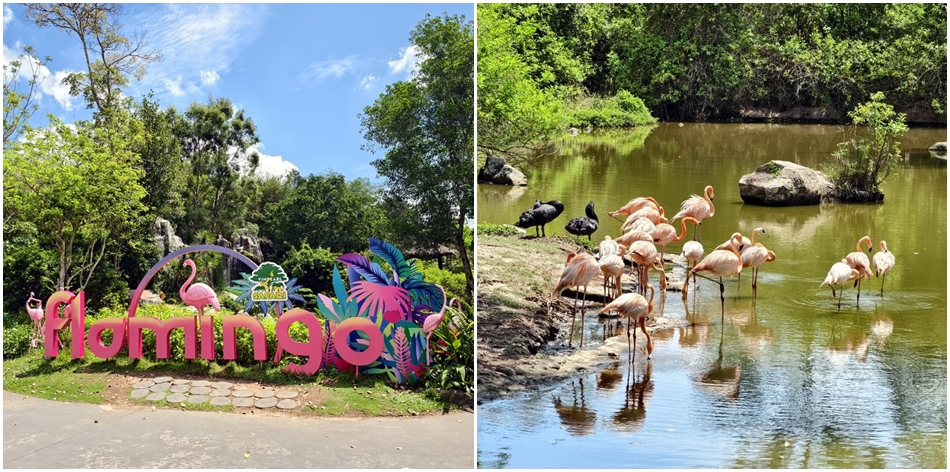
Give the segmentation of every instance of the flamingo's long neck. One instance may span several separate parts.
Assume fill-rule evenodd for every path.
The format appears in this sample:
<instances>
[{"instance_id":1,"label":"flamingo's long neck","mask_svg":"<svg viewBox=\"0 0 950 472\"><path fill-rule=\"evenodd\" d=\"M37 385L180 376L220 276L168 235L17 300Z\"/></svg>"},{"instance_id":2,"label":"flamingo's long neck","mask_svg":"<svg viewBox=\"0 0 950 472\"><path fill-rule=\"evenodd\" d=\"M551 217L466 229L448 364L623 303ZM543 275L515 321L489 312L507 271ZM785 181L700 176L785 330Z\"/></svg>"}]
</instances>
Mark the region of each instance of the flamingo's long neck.
<instances>
[{"instance_id":1,"label":"flamingo's long neck","mask_svg":"<svg viewBox=\"0 0 950 472\"><path fill-rule=\"evenodd\" d=\"M652 285L648 285L651 294L650 296L650 300L648 304L648 313L653 311L653 302L655 291L654 287Z\"/></svg>"},{"instance_id":2,"label":"flamingo's long neck","mask_svg":"<svg viewBox=\"0 0 950 472\"><path fill-rule=\"evenodd\" d=\"M681 219L681 230L680 235L676 236L674 233L675 239L674 237L674 242L678 242L685 238L686 234L686 226L687 220L692 220L695 224L695 219L694 219L687 217L683 219Z\"/></svg>"},{"instance_id":3,"label":"flamingo's long neck","mask_svg":"<svg viewBox=\"0 0 950 472\"><path fill-rule=\"evenodd\" d=\"M887 250L886 242L885 241L881 241L880 243L880 247L881 251L886 253L890 251Z\"/></svg>"},{"instance_id":4,"label":"flamingo's long neck","mask_svg":"<svg viewBox=\"0 0 950 472\"><path fill-rule=\"evenodd\" d=\"M185 263L191 268L191 275L186 281L180 288L180 298L184 303L186 299L186 287L190 285L196 275L196 268L194 263L189 264Z\"/></svg>"},{"instance_id":5,"label":"flamingo's long neck","mask_svg":"<svg viewBox=\"0 0 950 472\"><path fill-rule=\"evenodd\" d=\"M869 249L874 246L873 245L868 238L861 238L856 245L856 251L859 252L863 252L862 248L862 244L867 243L869 247Z\"/></svg>"},{"instance_id":6,"label":"flamingo's long neck","mask_svg":"<svg viewBox=\"0 0 950 472\"><path fill-rule=\"evenodd\" d=\"M759 230L758 228L753 231L751 241L751 246L755 246L756 244L756 237L759 232Z\"/></svg>"},{"instance_id":7,"label":"flamingo's long neck","mask_svg":"<svg viewBox=\"0 0 950 472\"><path fill-rule=\"evenodd\" d=\"M710 210L708 217L713 217L715 213L715 208L713 203L709 196L710 192L712 191L712 187L707 187L704 192L704 198L709 206Z\"/></svg>"}]
</instances>

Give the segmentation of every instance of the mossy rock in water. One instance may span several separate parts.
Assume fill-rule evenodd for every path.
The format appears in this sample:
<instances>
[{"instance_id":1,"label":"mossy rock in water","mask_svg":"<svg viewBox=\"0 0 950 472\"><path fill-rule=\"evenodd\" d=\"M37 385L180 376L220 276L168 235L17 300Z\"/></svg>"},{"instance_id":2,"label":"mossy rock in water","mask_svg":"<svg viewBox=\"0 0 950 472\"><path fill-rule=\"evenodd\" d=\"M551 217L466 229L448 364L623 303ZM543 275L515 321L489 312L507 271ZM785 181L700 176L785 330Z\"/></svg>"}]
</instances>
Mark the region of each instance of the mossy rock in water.
<instances>
[{"instance_id":1,"label":"mossy rock in water","mask_svg":"<svg viewBox=\"0 0 950 472\"><path fill-rule=\"evenodd\" d=\"M739 181L740 196L746 204L751 204L769 206L782 206L815 205L834 198L834 187L832 183L822 172L787 161L773 160L756 168L754 172L743 176Z\"/></svg>"},{"instance_id":2,"label":"mossy rock in water","mask_svg":"<svg viewBox=\"0 0 950 472\"><path fill-rule=\"evenodd\" d=\"M879 191L868 191L837 188L835 192L836 201L842 203L879 203L884 201L884 194Z\"/></svg>"}]
</instances>

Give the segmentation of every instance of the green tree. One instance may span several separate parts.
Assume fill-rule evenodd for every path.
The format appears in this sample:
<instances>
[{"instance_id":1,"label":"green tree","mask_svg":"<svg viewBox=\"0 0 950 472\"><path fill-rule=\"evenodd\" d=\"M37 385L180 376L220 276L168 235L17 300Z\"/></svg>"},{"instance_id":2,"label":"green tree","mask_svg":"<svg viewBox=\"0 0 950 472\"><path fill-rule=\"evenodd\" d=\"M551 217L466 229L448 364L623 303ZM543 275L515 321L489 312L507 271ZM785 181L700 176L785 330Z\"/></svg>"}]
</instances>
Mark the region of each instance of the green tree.
<instances>
[{"instance_id":1,"label":"green tree","mask_svg":"<svg viewBox=\"0 0 950 472\"><path fill-rule=\"evenodd\" d=\"M520 30L515 19L502 14L505 4L479 4L478 79L478 102L479 152L485 155L503 157L514 165L521 165L553 152L551 140L560 129L561 100L557 98L553 89L547 89L537 82L531 67L519 54L514 47L516 43L515 32Z\"/></svg>"},{"instance_id":2,"label":"green tree","mask_svg":"<svg viewBox=\"0 0 950 472\"><path fill-rule=\"evenodd\" d=\"M130 150L132 143L141 136L141 125L130 117L113 121L117 128L110 132L85 122L67 125L51 117L50 127L30 131L25 142L12 144L4 159L4 197L5 231L8 218L34 226L40 239L48 238L55 244L58 260L56 287L79 291L85 289L105 255L110 251L119 251L128 241L127 235L134 226L137 217L144 209L141 201L145 193L139 182L138 156Z\"/></svg>"},{"instance_id":3,"label":"green tree","mask_svg":"<svg viewBox=\"0 0 950 472\"><path fill-rule=\"evenodd\" d=\"M187 178L184 192L185 214L175 223L185 241L195 241L201 230L209 230L212 238L216 235L228 235L243 223L248 199L254 184L251 175L257 166L259 155L249 148L259 142L254 122L226 98L210 99L207 104L192 103L185 112L184 119L178 122L175 131L181 144L181 149L187 168Z\"/></svg>"},{"instance_id":4,"label":"green tree","mask_svg":"<svg viewBox=\"0 0 950 472\"><path fill-rule=\"evenodd\" d=\"M42 77L42 71L46 64L52 60L48 55L43 61L37 57L34 49L30 46L24 46L24 53L8 64L3 65L4 80L3 85L3 142L4 146L23 129L39 106L36 102L37 94ZM20 91L20 78L25 78L27 86L25 90ZM28 67L29 73L25 75L20 74L24 71L24 67Z\"/></svg>"},{"instance_id":5,"label":"green tree","mask_svg":"<svg viewBox=\"0 0 950 472\"><path fill-rule=\"evenodd\" d=\"M385 92L361 114L361 124L371 152L385 151L385 158L372 161L379 174L386 178L388 190L416 207L418 248L436 249L439 244L450 244L457 249L463 265L468 293L474 293L474 282L469 254L464 238L464 223L473 216L474 130L473 113L474 37L472 23L459 16L431 17L427 15L410 34L410 40L420 48L420 57L424 59L412 80L388 85Z\"/></svg>"},{"instance_id":6,"label":"green tree","mask_svg":"<svg viewBox=\"0 0 950 472\"><path fill-rule=\"evenodd\" d=\"M134 151L140 155L143 174L142 184L147 193L143 201L150 217L148 224L154 221L156 216L168 219L179 217L183 211L182 192L184 188L184 168L181 151L181 144L174 131L176 124L184 119L173 107L162 111L151 92L147 97L143 97L135 110L135 115L142 122L144 129L144 139L135 146Z\"/></svg>"},{"instance_id":7,"label":"green tree","mask_svg":"<svg viewBox=\"0 0 950 472\"><path fill-rule=\"evenodd\" d=\"M53 4L31 3L26 5L26 17L32 20L40 27L54 27L69 35L76 35L82 46L87 72L70 73L63 81L69 85L71 95L82 95L89 107L98 111L97 120L106 119L119 108L123 99L121 88L129 83L130 76L140 79L144 76L147 64L161 60L161 55L147 49L147 43L142 35L130 38L119 33L122 27L117 18L124 13L124 5L112 3L65 3Z\"/></svg>"},{"instance_id":8,"label":"green tree","mask_svg":"<svg viewBox=\"0 0 950 472\"><path fill-rule=\"evenodd\" d=\"M262 235L272 242L275 250L275 259L282 259L293 247L300 247L305 243L314 248L324 248L335 253L357 252L366 248L368 237L377 237L385 216L377 203L378 198L377 191L366 179L358 179L348 182L342 174L329 173L324 175L311 175L300 179L298 186L283 200L267 204L261 228Z\"/></svg>"},{"instance_id":9,"label":"green tree","mask_svg":"<svg viewBox=\"0 0 950 472\"><path fill-rule=\"evenodd\" d=\"M827 169L835 185L838 197L847 200L862 200L873 199L880 194L880 186L901 158L899 139L908 129L905 123L906 115L895 113L893 107L884 101L886 96L879 92L872 95L870 101L859 105L848 114L853 119L852 140L838 144L838 148L832 155L833 160Z\"/></svg>"}]
</instances>

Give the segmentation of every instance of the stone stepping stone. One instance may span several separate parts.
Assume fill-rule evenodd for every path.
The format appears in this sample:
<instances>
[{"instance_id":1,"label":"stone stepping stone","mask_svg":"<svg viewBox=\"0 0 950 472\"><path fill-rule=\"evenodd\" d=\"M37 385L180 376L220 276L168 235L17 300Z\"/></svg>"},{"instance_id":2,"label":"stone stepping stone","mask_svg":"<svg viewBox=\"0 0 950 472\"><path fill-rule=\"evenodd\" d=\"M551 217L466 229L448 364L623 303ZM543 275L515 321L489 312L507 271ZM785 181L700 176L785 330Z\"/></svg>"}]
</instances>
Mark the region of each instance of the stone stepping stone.
<instances>
[{"instance_id":1,"label":"stone stepping stone","mask_svg":"<svg viewBox=\"0 0 950 472\"><path fill-rule=\"evenodd\" d=\"M133 388L138 389L147 389L155 385L156 385L156 383L152 381L144 380L146 381L140 381L133 384Z\"/></svg>"},{"instance_id":2,"label":"stone stepping stone","mask_svg":"<svg viewBox=\"0 0 950 472\"><path fill-rule=\"evenodd\" d=\"M179 384L175 385L172 385L169 389L170 392L175 393L184 393L188 392L191 387L190 387L186 384Z\"/></svg>"},{"instance_id":3,"label":"stone stepping stone","mask_svg":"<svg viewBox=\"0 0 950 472\"><path fill-rule=\"evenodd\" d=\"M213 397L226 397L231 395L231 390L229 389L215 389L210 392L210 396Z\"/></svg>"},{"instance_id":4,"label":"stone stepping stone","mask_svg":"<svg viewBox=\"0 0 950 472\"><path fill-rule=\"evenodd\" d=\"M210 404L214 405L215 406L222 406L226 405L231 404L231 399L228 397L222 397L218 396L220 397L214 397L210 399Z\"/></svg>"},{"instance_id":5,"label":"stone stepping stone","mask_svg":"<svg viewBox=\"0 0 950 472\"><path fill-rule=\"evenodd\" d=\"M256 401L254 404L255 407L263 409L273 407L277 405L278 401L276 398L270 397L272 398L262 398Z\"/></svg>"},{"instance_id":6,"label":"stone stepping stone","mask_svg":"<svg viewBox=\"0 0 950 472\"><path fill-rule=\"evenodd\" d=\"M232 400L232 404L237 407L254 407L254 398L235 398Z\"/></svg>"},{"instance_id":7,"label":"stone stepping stone","mask_svg":"<svg viewBox=\"0 0 950 472\"><path fill-rule=\"evenodd\" d=\"M230 382L215 382L211 384L211 387L215 389L230 389L234 384Z\"/></svg>"},{"instance_id":8,"label":"stone stepping stone","mask_svg":"<svg viewBox=\"0 0 950 472\"><path fill-rule=\"evenodd\" d=\"M154 393L149 390L150 389L145 388L141 389L137 389L132 391L131 394L131 398L136 399L140 399L145 397L151 393Z\"/></svg>"},{"instance_id":9,"label":"stone stepping stone","mask_svg":"<svg viewBox=\"0 0 950 472\"><path fill-rule=\"evenodd\" d=\"M172 381L173 379L172 377L164 376L160 377L157 377L153 379L152 380L156 383L168 383Z\"/></svg>"},{"instance_id":10,"label":"stone stepping stone","mask_svg":"<svg viewBox=\"0 0 950 472\"><path fill-rule=\"evenodd\" d=\"M205 395L196 395L188 397L187 401L190 403L195 404L199 404L207 402L209 399L209 397Z\"/></svg>"},{"instance_id":11,"label":"stone stepping stone","mask_svg":"<svg viewBox=\"0 0 950 472\"><path fill-rule=\"evenodd\" d=\"M191 395L192 394L199 395L205 395L209 394L212 390L211 388L204 386L193 386L190 390Z\"/></svg>"},{"instance_id":12,"label":"stone stepping stone","mask_svg":"<svg viewBox=\"0 0 950 472\"><path fill-rule=\"evenodd\" d=\"M271 398L275 396L276 392L272 390L258 390L254 392L254 396L258 398Z\"/></svg>"},{"instance_id":13,"label":"stone stepping stone","mask_svg":"<svg viewBox=\"0 0 950 472\"><path fill-rule=\"evenodd\" d=\"M283 399L278 402L276 406L280 409L286 409L284 410L296 408L295 407L297 406L297 402L295 400L291 399Z\"/></svg>"},{"instance_id":14,"label":"stone stepping stone","mask_svg":"<svg viewBox=\"0 0 950 472\"><path fill-rule=\"evenodd\" d=\"M185 402L188 398L188 396L182 393L173 393L166 398L166 402L167 401L171 403L180 403Z\"/></svg>"},{"instance_id":15,"label":"stone stepping stone","mask_svg":"<svg viewBox=\"0 0 950 472\"><path fill-rule=\"evenodd\" d=\"M159 401L165 399L166 394L163 390L158 392L154 392L149 394L146 398L146 400L151 401Z\"/></svg>"},{"instance_id":16,"label":"stone stepping stone","mask_svg":"<svg viewBox=\"0 0 950 472\"><path fill-rule=\"evenodd\" d=\"M187 384L191 383L191 381L187 379L175 379L170 382L173 384Z\"/></svg>"},{"instance_id":17,"label":"stone stepping stone","mask_svg":"<svg viewBox=\"0 0 950 472\"><path fill-rule=\"evenodd\" d=\"M276 397L280 399L291 399L296 397L300 394L299 393L295 391L291 391L284 390L276 392Z\"/></svg>"},{"instance_id":18,"label":"stone stepping stone","mask_svg":"<svg viewBox=\"0 0 950 472\"><path fill-rule=\"evenodd\" d=\"M191 382L191 385L195 387L207 387L211 385L211 382L203 380L197 380L199 381L195 381Z\"/></svg>"},{"instance_id":19,"label":"stone stepping stone","mask_svg":"<svg viewBox=\"0 0 950 472\"><path fill-rule=\"evenodd\" d=\"M149 388L150 391L155 392L165 392L169 390L170 388L170 384L163 383L161 384L156 384L150 387Z\"/></svg>"},{"instance_id":20,"label":"stone stepping stone","mask_svg":"<svg viewBox=\"0 0 950 472\"><path fill-rule=\"evenodd\" d=\"M237 398L247 398L252 397L254 396L254 392L250 390L236 390L234 391L233 391L232 395Z\"/></svg>"}]
</instances>

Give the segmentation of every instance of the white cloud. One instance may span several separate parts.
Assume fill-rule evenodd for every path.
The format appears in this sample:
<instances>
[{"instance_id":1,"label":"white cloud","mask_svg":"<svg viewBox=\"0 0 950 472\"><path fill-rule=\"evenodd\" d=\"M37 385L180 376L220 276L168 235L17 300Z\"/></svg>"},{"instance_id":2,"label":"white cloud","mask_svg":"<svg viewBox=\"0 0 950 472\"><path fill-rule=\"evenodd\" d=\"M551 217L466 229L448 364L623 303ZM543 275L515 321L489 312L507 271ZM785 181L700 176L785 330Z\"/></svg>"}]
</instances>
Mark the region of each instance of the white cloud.
<instances>
[{"instance_id":1,"label":"white cloud","mask_svg":"<svg viewBox=\"0 0 950 472\"><path fill-rule=\"evenodd\" d=\"M174 80L165 79L164 82L165 88L174 96L178 97L184 95L185 91L181 89L182 78L181 74Z\"/></svg>"},{"instance_id":2,"label":"white cloud","mask_svg":"<svg viewBox=\"0 0 950 472\"><path fill-rule=\"evenodd\" d=\"M10 69L9 64L18 59L21 63L20 70L17 77L18 91L25 94L29 87L27 83L35 73L38 85L38 89L35 93L35 100L40 101L45 94L52 96L64 110L70 111L74 108L72 102L74 97L69 94L69 86L62 83L63 79L74 71L62 70L53 73L46 67L33 58L27 59L27 55L3 45L2 54L2 60L5 67L4 76L5 82L9 81L8 73ZM14 47L19 49L19 43Z\"/></svg>"},{"instance_id":3,"label":"white cloud","mask_svg":"<svg viewBox=\"0 0 950 472\"><path fill-rule=\"evenodd\" d=\"M359 85L362 89L366 90L370 90L375 86L379 79L371 74L362 78Z\"/></svg>"},{"instance_id":4,"label":"white cloud","mask_svg":"<svg viewBox=\"0 0 950 472\"><path fill-rule=\"evenodd\" d=\"M220 75L229 72L233 63L237 61L246 46L255 40L261 33L264 23L262 18L266 12L267 5L239 4L166 4L154 6L137 18L133 29L148 30L148 39L152 48L162 53L164 60L150 65L143 82L144 87L166 88L171 92L175 87L169 88L169 83L177 83L177 89L184 94L202 95L202 86L212 86L220 79Z\"/></svg>"},{"instance_id":5,"label":"white cloud","mask_svg":"<svg viewBox=\"0 0 950 472\"><path fill-rule=\"evenodd\" d=\"M315 62L298 75L300 82L307 84L317 82L327 78L339 78L355 71L359 62L354 56L349 56L343 59L331 59Z\"/></svg>"},{"instance_id":6,"label":"white cloud","mask_svg":"<svg viewBox=\"0 0 950 472\"><path fill-rule=\"evenodd\" d=\"M5 4L3 7L3 26L7 26L10 21L12 21L13 17L13 13L11 9L7 6Z\"/></svg>"},{"instance_id":7,"label":"white cloud","mask_svg":"<svg viewBox=\"0 0 950 472\"><path fill-rule=\"evenodd\" d=\"M289 161L284 160L282 156L269 155L262 152L263 144L259 144L250 147L247 151L248 154L255 151L259 153L259 164L254 174L263 178L274 176L281 177L294 170L300 171L298 167Z\"/></svg>"},{"instance_id":8,"label":"white cloud","mask_svg":"<svg viewBox=\"0 0 950 472\"><path fill-rule=\"evenodd\" d=\"M388 62L391 74L400 73L404 71L410 76L414 74L418 68L418 66L424 59L421 55L421 49L415 45L400 50L401 57L397 60Z\"/></svg>"},{"instance_id":9,"label":"white cloud","mask_svg":"<svg viewBox=\"0 0 950 472\"><path fill-rule=\"evenodd\" d=\"M213 85L218 82L220 77L216 70L208 71L200 70L200 76L202 84L207 85Z\"/></svg>"}]
</instances>

